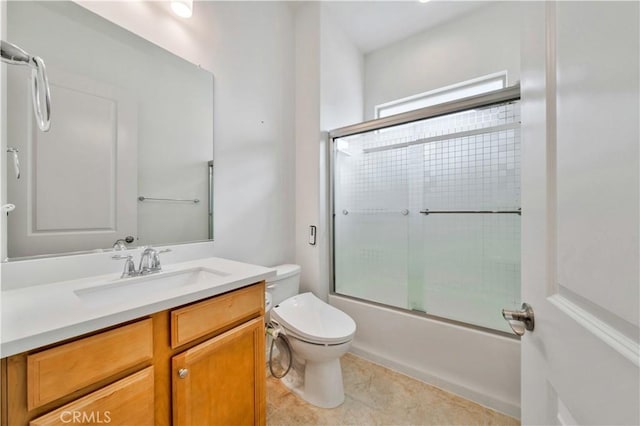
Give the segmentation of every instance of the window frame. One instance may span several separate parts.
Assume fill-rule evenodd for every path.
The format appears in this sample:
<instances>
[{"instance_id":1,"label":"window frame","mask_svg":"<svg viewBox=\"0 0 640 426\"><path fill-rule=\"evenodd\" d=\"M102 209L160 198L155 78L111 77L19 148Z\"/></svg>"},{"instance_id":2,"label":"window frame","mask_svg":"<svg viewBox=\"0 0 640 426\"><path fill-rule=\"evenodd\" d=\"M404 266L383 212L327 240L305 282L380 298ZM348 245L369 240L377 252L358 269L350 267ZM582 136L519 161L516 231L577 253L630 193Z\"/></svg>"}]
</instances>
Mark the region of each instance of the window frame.
<instances>
[{"instance_id":1,"label":"window frame","mask_svg":"<svg viewBox=\"0 0 640 426\"><path fill-rule=\"evenodd\" d=\"M425 107L455 100L470 96L467 94L452 97L443 101L434 101L430 103L429 99L445 96L448 94L453 94L471 89L493 82L501 82L502 86L493 90L498 90L507 87L507 70L502 71L482 76L429 91L403 98L379 104L374 107L374 118L378 119L401 113L418 109ZM400 109L397 111L383 115L384 110L391 110ZM486 90L480 91L472 95L486 93L492 90ZM415 107L402 108L403 105L409 106L413 104Z\"/></svg>"}]
</instances>

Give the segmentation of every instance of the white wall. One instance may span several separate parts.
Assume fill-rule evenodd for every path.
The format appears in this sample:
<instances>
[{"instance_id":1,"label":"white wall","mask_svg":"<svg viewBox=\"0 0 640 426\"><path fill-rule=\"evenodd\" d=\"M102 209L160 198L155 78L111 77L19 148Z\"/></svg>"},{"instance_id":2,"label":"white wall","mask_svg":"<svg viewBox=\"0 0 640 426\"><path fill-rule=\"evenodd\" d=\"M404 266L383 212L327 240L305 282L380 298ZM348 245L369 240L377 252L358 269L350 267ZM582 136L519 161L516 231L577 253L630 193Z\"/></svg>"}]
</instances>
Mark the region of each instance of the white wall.
<instances>
[{"instance_id":1,"label":"white wall","mask_svg":"<svg viewBox=\"0 0 640 426\"><path fill-rule=\"evenodd\" d=\"M520 80L520 27L522 20L521 5L516 2L497 2L488 6L482 7L460 17L398 42L365 55L365 82L364 111L365 119L373 119L375 105L391 101L503 70L508 71L508 86Z\"/></svg>"},{"instance_id":2,"label":"white wall","mask_svg":"<svg viewBox=\"0 0 640 426\"><path fill-rule=\"evenodd\" d=\"M215 77L214 92L215 236L215 255L265 265L294 261L294 255L295 185L294 102L294 32L292 12L287 4L282 2L211 2L196 4L205 6L203 11L210 19L206 26L212 32L207 41L210 45L211 65Z\"/></svg>"},{"instance_id":3,"label":"white wall","mask_svg":"<svg viewBox=\"0 0 640 426\"><path fill-rule=\"evenodd\" d=\"M309 225L319 225L319 149L321 137L320 122L320 4L316 2L304 2L297 6L295 17L295 96L296 100L295 129L296 151L295 160L296 174L295 191L296 195L295 212L295 262L302 266L301 279L301 291L313 291L317 296L326 298L327 290L320 281L319 246L311 246L308 242Z\"/></svg>"},{"instance_id":4,"label":"white wall","mask_svg":"<svg viewBox=\"0 0 640 426\"><path fill-rule=\"evenodd\" d=\"M296 249L296 262L302 266L301 291L311 291L325 300L329 292L329 254L327 148L326 132L338 127L362 121L363 56L337 24L329 10L319 2L301 2L296 9ZM314 247L308 243L309 225L317 226L317 243Z\"/></svg>"},{"instance_id":5,"label":"white wall","mask_svg":"<svg viewBox=\"0 0 640 426\"><path fill-rule=\"evenodd\" d=\"M338 25L330 9L324 3L321 8L321 16L320 87L320 106L321 130L327 131L362 121L364 61L364 56Z\"/></svg>"}]
</instances>

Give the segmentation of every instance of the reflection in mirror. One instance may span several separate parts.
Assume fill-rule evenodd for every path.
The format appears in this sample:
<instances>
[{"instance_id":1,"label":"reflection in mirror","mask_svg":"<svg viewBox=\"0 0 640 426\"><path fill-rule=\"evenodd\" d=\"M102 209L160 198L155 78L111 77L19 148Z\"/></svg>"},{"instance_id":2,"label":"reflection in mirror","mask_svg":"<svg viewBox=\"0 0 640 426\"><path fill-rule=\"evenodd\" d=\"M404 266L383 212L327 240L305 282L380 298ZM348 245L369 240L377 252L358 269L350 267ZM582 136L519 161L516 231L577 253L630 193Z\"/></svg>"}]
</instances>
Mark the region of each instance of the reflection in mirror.
<instances>
[{"instance_id":1,"label":"reflection in mirror","mask_svg":"<svg viewBox=\"0 0 640 426\"><path fill-rule=\"evenodd\" d=\"M13 168L6 168L7 202L16 206L8 218L6 259L111 248L117 240L134 237L129 247L152 244L157 245L206 240L213 238L212 195L213 118L213 78L211 74L71 2L7 2L7 40L45 59L51 85L52 119L50 133L39 132L30 112L29 74L19 67L7 67L7 144L20 154L21 178L17 180Z\"/></svg>"}]
</instances>

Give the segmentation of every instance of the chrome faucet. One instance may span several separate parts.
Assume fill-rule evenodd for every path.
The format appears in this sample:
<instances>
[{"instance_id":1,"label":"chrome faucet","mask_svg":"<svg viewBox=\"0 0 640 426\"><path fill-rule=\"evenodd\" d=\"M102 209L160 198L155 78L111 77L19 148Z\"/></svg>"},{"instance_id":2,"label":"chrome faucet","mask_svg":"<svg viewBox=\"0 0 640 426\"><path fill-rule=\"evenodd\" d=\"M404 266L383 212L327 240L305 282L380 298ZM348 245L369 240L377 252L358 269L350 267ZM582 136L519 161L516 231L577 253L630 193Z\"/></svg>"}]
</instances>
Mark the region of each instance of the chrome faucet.
<instances>
[{"instance_id":1,"label":"chrome faucet","mask_svg":"<svg viewBox=\"0 0 640 426\"><path fill-rule=\"evenodd\" d=\"M141 256L138 271L139 274L143 275L158 272L161 270L160 260L157 251L153 248L149 247L144 250Z\"/></svg>"},{"instance_id":2,"label":"chrome faucet","mask_svg":"<svg viewBox=\"0 0 640 426\"><path fill-rule=\"evenodd\" d=\"M137 271L131 255L116 255L112 256L112 259L117 260L125 259L125 266L121 278L126 278L160 272L161 270L161 265L159 255L161 253L169 252L172 250L168 249L158 251L151 247L147 247L141 255L139 267Z\"/></svg>"}]
</instances>

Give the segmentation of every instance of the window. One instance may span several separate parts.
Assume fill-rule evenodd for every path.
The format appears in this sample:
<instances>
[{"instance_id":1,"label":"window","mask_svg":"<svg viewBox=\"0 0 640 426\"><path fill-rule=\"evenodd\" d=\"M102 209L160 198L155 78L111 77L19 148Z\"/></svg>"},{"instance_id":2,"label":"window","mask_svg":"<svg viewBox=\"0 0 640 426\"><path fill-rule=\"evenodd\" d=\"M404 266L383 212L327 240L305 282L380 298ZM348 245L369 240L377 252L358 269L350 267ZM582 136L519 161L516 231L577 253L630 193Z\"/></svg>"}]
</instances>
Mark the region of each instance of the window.
<instances>
[{"instance_id":1,"label":"window","mask_svg":"<svg viewBox=\"0 0 640 426\"><path fill-rule=\"evenodd\" d=\"M375 108L375 118L381 118L434 105L459 99L500 89L506 87L507 77L506 71L503 71L459 83L401 99L378 105Z\"/></svg>"}]
</instances>

